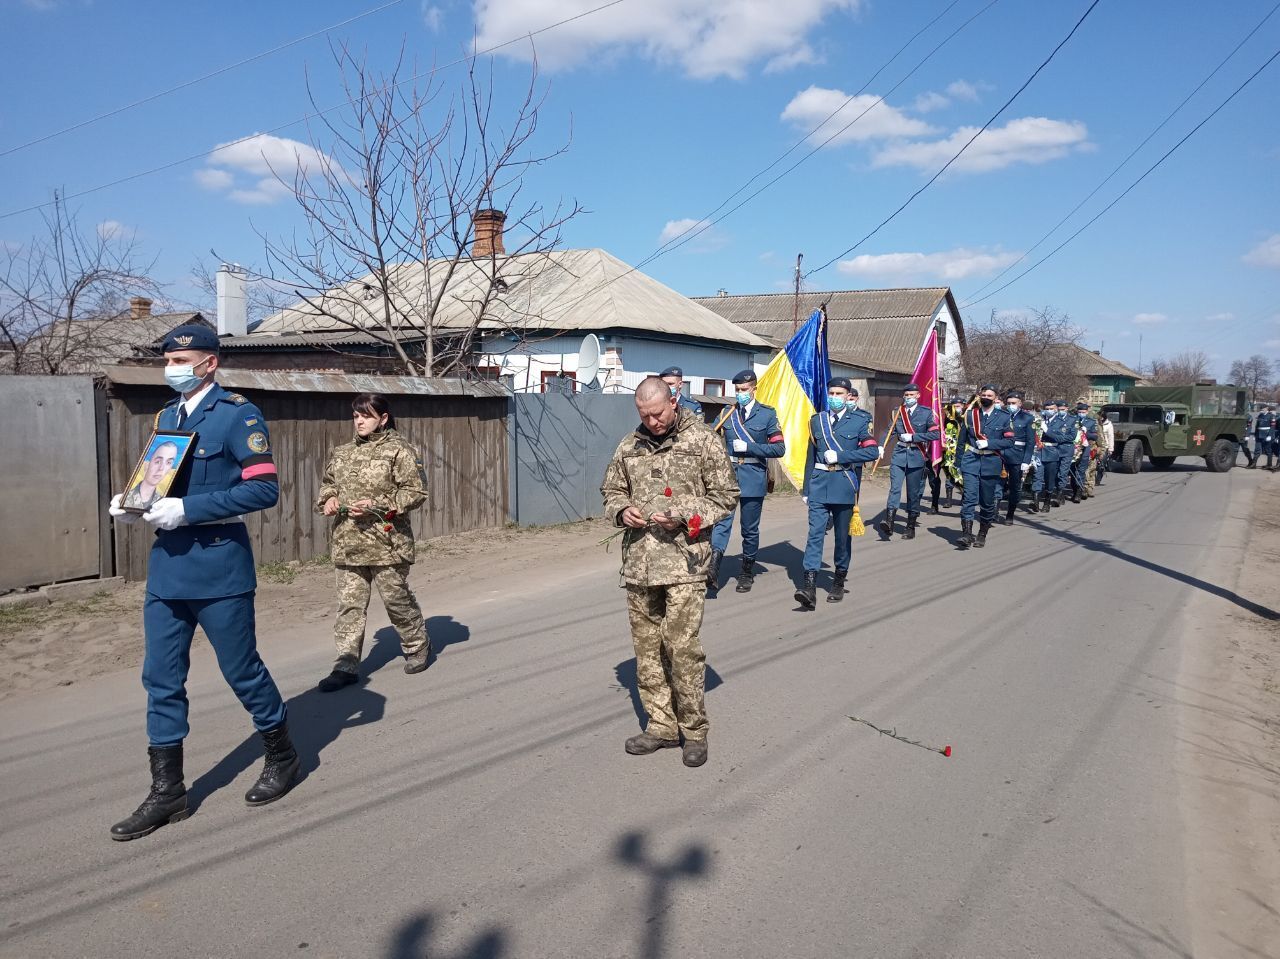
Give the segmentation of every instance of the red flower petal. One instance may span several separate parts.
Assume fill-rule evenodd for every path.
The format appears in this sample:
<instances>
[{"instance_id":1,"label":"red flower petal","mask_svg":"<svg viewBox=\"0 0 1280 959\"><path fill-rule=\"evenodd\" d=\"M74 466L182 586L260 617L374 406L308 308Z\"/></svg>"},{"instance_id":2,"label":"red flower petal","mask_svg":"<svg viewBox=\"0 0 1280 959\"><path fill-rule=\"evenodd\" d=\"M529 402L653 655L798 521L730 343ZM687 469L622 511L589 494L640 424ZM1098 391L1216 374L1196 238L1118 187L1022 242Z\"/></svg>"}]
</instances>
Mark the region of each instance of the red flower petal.
<instances>
[{"instance_id":1,"label":"red flower petal","mask_svg":"<svg viewBox=\"0 0 1280 959\"><path fill-rule=\"evenodd\" d=\"M950 745L946 745L943 750L943 755L949 758L952 754L952 748Z\"/></svg>"},{"instance_id":2,"label":"red flower petal","mask_svg":"<svg viewBox=\"0 0 1280 959\"><path fill-rule=\"evenodd\" d=\"M669 487L664 488L664 494L667 498L673 496L673 490Z\"/></svg>"},{"instance_id":3,"label":"red flower petal","mask_svg":"<svg viewBox=\"0 0 1280 959\"><path fill-rule=\"evenodd\" d=\"M385 518L389 521L395 518L397 514L396 510L392 509L387 512Z\"/></svg>"}]
</instances>

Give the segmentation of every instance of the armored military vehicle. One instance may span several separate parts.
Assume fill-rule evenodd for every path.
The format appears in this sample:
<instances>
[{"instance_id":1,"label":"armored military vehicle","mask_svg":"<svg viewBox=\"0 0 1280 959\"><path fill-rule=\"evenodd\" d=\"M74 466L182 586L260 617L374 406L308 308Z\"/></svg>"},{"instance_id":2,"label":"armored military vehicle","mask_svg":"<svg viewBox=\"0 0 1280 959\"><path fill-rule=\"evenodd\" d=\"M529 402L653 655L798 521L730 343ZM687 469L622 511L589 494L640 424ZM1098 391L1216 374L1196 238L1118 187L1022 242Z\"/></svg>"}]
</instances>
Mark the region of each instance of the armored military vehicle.
<instances>
[{"instance_id":1,"label":"armored military vehicle","mask_svg":"<svg viewBox=\"0 0 1280 959\"><path fill-rule=\"evenodd\" d=\"M1144 457L1149 458L1155 469L1168 469L1179 456L1204 458L1208 470L1223 473L1234 466L1238 447L1246 432L1246 390L1229 385L1135 386L1126 392L1124 403L1105 404L1100 411L1108 413L1116 434L1112 468L1133 474L1140 471Z\"/></svg>"}]
</instances>

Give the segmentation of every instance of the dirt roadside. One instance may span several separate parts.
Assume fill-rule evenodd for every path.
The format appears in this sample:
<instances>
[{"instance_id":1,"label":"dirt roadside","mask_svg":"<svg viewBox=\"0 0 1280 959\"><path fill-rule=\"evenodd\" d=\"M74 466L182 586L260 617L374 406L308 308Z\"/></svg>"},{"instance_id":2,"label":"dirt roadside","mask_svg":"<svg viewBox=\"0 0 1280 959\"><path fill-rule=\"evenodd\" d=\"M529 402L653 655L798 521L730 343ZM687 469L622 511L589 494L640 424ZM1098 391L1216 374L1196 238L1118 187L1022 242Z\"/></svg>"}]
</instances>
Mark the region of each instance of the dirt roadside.
<instances>
[{"instance_id":1,"label":"dirt roadside","mask_svg":"<svg viewBox=\"0 0 1280 959\"><path fill-rule=\"evenodd\" d=\"M1280 484L1265 478L1245 513L1250 519L1235 577L1225 577L1218 584L1239 598L1231 603L1203 594L1189 606L1183 663L1175 696L1181 707L1178 764L1181 803L1188 836L1188 891L1193 933L1192 956L1280 957L1280 617Z\"/></svg>"}]
</instances>

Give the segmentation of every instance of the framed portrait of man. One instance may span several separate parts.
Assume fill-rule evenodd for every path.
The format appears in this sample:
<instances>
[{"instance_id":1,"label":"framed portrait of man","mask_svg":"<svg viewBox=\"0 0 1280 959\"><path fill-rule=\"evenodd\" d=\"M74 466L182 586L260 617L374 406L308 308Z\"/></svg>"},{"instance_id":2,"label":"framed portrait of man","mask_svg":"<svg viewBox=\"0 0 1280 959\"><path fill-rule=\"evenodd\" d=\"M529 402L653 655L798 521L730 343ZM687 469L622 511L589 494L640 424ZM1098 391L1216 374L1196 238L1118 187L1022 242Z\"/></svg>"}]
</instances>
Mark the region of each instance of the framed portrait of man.
<instances>
[{"instance_id":1,"label":"framed portrait of man","mask_svg":"<svg viewBox=\"0 0 1280 959\"><path fill-rule=\"evenodd\" d=\"M129 512L146 513L156 500L166 496L189 451L195 434L187 432L157 430L152 433L132 474L122 499L121 508Z\"/></svg>"}]
</instances>

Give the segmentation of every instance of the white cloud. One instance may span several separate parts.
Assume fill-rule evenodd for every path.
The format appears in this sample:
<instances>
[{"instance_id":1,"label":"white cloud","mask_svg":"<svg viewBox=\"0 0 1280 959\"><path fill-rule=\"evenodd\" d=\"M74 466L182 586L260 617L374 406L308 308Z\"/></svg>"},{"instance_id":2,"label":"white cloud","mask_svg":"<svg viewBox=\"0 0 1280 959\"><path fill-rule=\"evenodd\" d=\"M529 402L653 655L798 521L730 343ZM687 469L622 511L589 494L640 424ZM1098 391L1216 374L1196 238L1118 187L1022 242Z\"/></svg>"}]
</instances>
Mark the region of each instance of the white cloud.
<instances>
[{"instance_id":1,"label":"white cloud","mask_svg":"<svg viewBox=\"0 0 1280 959\"><path fill-rule=\"evenodd\" d=\"M1224 322L1230 322L1235 318L1233 313L1229 312L1222 312L1214 314L1205 317L1205 322L1213 323Z\"/></svg>"},{"instance_id":2,"label":"white cloud","mask_svg":"<svg viewBox=\"0 0 1280 959\"><path fill-rule=\"evenodd\" d=\"M824 62L823 58L819 55L807 44L803 44L793 50L774 57L765 64L763 73L770 74L785 72L798 66L816 65Z\"/></svg>"},{"instance_id":3,"label":"white cloud","mask_svg":"<svg viewBox=\"0 0 1280 959\"><path fill-rule=\"evenodd\" d=\"M1085 123L1078 121L1063 121L1037 117L1014 119L1002 127L989 129L975 140L965 153L951 166L950 170L968 172L987 172L1001 169L1018 163L1039 164L1063 157L1071 153L1092 149ZM891 144L881 149L872 160L875 167L906 165L929 171L938 168L960 149L977 131L979 127L961 127L945 139L925 142Z\"/></svg>"},{"instance_id":4,"label":"white cloud","mask_svg":"<svg viewBox=\"0 0 1280 959\"><path fill-rule=\"evenodd\" d=\"M926 254L919 252L895 253L874 255L866 254L838 263L837 268L841 273L859 277L901 279L912 277L935 277L949 281L954 281L992 275L1018 259L1019 253L957 248L952 250Z\"/></svg>"},{"instance_id":5,"label":"white cloud","mask_svg":"<svg viewBox=\"0 0 1280 959\"><path fill-rule=\"evenodd\" d=\"M132 237L134 231L118 221L114 220L105 220L97 225L96 230L99 237L103 240L123 239Z\"/></svg>"},{"instance_id":6,"label":"white cloud","mask_svg":"<svg viewBox=\"0 0 1280 959\"><path fill-rule=\"evenodd\" d=\"M1169 317L1163 313L1153 312L1143 312L1135 315L1132 319L1133 324L1141 326L1154 326L1163 324L1169 321Z\"/></svg>"},{"instance_id":7,"label":"white cloud","mask_svg":"<svg viewBox=\"0 0 1280 959\"><path fill-rule=\"evenodd\" d=\"M529 62L535 51L540 67L554 70L591 62L607 55L636 54L662 64L673 64L695 78L743 77L748 67L763 60L775 69L810 61L807 37L833 14L855 14L863 0L716 0L642 0L610 7L498 51L504 56ZM525 35L599 5L599 0L475 0L476 45L482 49Z\"/></svg>"},{"instance_id":8,"label":"white cloud","mask_svg":"<svg viewBox=\"0 0 1280 959\"><path fill-rule=\"evenodd\" d=\"M1269 269L1280 269L1280 233L1276 233L1261 242L1242 257L1243 262L1249 265Z\"/></svg>"},{"instance_id":9,"label":"white cloud","mask_svg":"<svg viewBox=\"0 0 1280 959\"><path fill-rule=\"evenodd\" d=\"M195 180L202 188L215 192L223 192L234 202L252 205L262 205L276 202L291 194L290 185L298 175L306 176L337 168L335 161L306 143L265 134L254 135L217 146L209 153L206 167L195 172ZM254 181L247 185L242 184L242 176Z\"/></svg>"},{"instance_id":10,"label":"white cloud","mask_svg":"<svg viewBox=\"0 0 1280 959\"><path fill-rule=\"evenodd\" d=\"M728 238L713 226L709 226L699 231L708 221L688 218L667 221L658 237L658 246L664 246L670 241L673 245L682 244L686 252L712 252L722 248L728 243Z\"/></svg>"},{"instance_id":11,"label":"white cloud","mask_svg":"<svg viewBox=\"0 0 1280 959\"><path fill-rule=\"evenodd\" d=\"M972 102L977 102L980 98L980 91L979 86L964 80L957 80L949 84L945 91L951 99Z\"/></svg>"},{"instance_id":12,"label":"white cloud","mask_svg":"<svg viewBox=\"0 0 1280 959\"><path fill-rule=\"evenodd\" d=\"M840 133L832 142L837 144L878 139L891 139L926 135L937 132L923 121L909 117L872 95L864 94L852 97L839 90L811 86L796 95L787 105L780 118L812 133L829 115L836 114L817 134L823 141L844 125L856 120L848 129Z\"/></svg>"},{"instance_id":13,"label":"white cloud","mask_svg":"<svg viewBox=\"0 0 1280 959\"><path fill-rule=\"evenodd\" d=\"M931 112L948 106L951 102L948 97L935 91L929 91L917 96L914 105L915 111L921 113Z\"/></svg>"},{"instance_id":14,"label":"white cloud","mask_svg":"<svg viewBox=\"0 0 1280 959\"><path fill-rule=\"evenodd\" d=\"M928 91L919 95L916 99L914 106L915 111L920 113L931 112L945 107L956 101L977 102L980 98L980 91L978 86L965 80L955 80L947 86L944 94L936 91Z\"/></svg>"},{"instance_id":15,"label":"white cloud","mask_svg":"<svg viewBox=\"0 0 1280 959\"><path fill-rule=\"evenodd\" d=\"M429 0L422 0L420 7L423 21L427 28L433 33L439 33L443 20L444 10L440 6L430 3Z\"/></svg>"},{"instance_id":16,"label":"white cloud","mask_svg":"<svg viewBox=\"0 0 1280 959\"><path fill-rule=\"evenodd\" d=\"M1264 341L1263 345L1264 348L1273 349L1280 349L1280 338Z\"/></svg>"}]
</instances>

